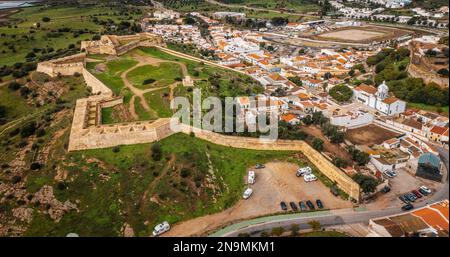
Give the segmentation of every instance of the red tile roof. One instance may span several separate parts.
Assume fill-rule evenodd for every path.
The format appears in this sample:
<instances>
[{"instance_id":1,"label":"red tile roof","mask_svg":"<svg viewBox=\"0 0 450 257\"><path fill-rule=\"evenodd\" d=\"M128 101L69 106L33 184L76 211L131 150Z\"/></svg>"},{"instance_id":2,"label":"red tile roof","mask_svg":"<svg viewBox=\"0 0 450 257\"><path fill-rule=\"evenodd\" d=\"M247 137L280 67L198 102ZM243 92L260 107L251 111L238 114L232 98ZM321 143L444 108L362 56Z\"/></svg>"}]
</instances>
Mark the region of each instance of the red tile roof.
<instances>
[{"instance_id":1,"label":"red tile roof","mask_svg":"<svg viewBox=\"0 0 450 257\"><path fill-rule=\"evenodd\" d=\"M430 132L441 135L444 135L445 132L448 131L448 128L439 126L434 126L430 131Z\"/></svg>"},{"instance_id":2,"label":"red tile roof","mask_svg":"<svg viewBox=\"0 0 450 257\"><path fill-rule=\"evenodd\" d=\"M354 89L358 91L363 91L368 93L370 94L374 94L378 91L377 90L375 87L366 85L364 84L362 84L360 85Z\"/></svg>"}]
</instances>

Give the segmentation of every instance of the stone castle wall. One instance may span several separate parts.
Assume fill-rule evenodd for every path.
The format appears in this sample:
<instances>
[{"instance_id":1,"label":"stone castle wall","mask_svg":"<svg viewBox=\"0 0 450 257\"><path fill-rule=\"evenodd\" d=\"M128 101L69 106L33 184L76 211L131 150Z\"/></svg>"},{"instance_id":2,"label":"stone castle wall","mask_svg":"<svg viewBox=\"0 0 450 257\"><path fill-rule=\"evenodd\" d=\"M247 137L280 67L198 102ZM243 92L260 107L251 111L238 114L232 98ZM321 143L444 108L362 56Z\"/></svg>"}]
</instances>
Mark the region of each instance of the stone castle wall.
<instances>
[{"instance_id":1,"label":"stone castle wall","mask_svg":"<svg viewBox=\"0 0 450 257\"><path fill-rule=\"evenodd\" d=\"M36 71L44 73L51 77L55 77L59 75L64 76L72 76L76 73L82 74L85 63L84 59L86 54L82 53L57 59L38 63Z\"/></svg>"},{"instance_id":2,"label":"stone castle wall","mask_svg":"<svg viewBox=\"0 0 450 257\"><path fill-rule=\"evenodd\" d=\"M187 125L181 125L181 132L187 134L194 133L196 137L210 142L216 144L236 148L259 150L290 151L301 151L309 160L315 166L327 177L338 185L338 187L355 199L359 201L360 191L360 186L342 171L336 167L321 154L315 150L304 141L283 140L269 141L264 142L257 138L249 138L223 135L208 131L193 128ZM124 145L144 143L149 143L163 139L175 133L170 127L170 119L166 118L151 122L139 122L123 124L105 125L89 128L80 133L80 137L70 141L69 147L69 151L111 147L119 145Z\"/></svg>"},{"instance_id":3,"label":"stone castle wall","mask_svg":"<svg viewBox=\"0 0 450 257\"><path fill-rule=\"evenodd\" d=\"M299 151L303 153L309 160L314 165L327 177L334 182L345 192L351 197L357 200L360 200L360 186L342 171L325 158L325 157L314 149L304 141L294 140L277 140L274 142L264 142L257 138L250 138L231 136L227 136L208 131L196 129L186 125L183 125L182 132L189 134L193 132L196 137L212 142L212 143L236 148L241 148L259 150L270 150Z\"/></svg>"},{"instance_id":4,"label":"stone castle wall","mask_svg":"<svg viewBox=\"0 0 450 257\"><path fill-rule=\"evenodd\" d=\"M82 73L84 79L87 85L87 86L91 88L93 94L100 94L106 96L112 97L113 93L111 90L98 79L87 70L88 69L83 68Z\"/></svg>"},{"instance_id":5,"label":"stone castle wall","mask_svg":"<svg viewBox=\"0 0 450 257\"><path fill-rule=\"evenodd\" d=\"M102 36L100 40L94 41L81 41L81 49L88 53L97 54L121 55L135 48L142 46L151 47L151 46L164 45L162 38L154 34L149 33L145 32L146 33L140 33L133 35L115 36L117 35L106 35Z\"/></svg>"},{"instance_id":6,"label":"stone castle wall","mask_svg":"<svg viewBox=\"0 0 450 257\"><path fill-rule=\"evenodd\" d=\"M170 129L170 119L160 119L153 122L146 121L144 122L133 122L121 124L117 124L94 126L86 128L72 129L69 145L69 151L83 150L88 149L106 148L121 145L127 145L145 143L157 141L173 134L173 133Z\"/></svg>"}]
</instances>

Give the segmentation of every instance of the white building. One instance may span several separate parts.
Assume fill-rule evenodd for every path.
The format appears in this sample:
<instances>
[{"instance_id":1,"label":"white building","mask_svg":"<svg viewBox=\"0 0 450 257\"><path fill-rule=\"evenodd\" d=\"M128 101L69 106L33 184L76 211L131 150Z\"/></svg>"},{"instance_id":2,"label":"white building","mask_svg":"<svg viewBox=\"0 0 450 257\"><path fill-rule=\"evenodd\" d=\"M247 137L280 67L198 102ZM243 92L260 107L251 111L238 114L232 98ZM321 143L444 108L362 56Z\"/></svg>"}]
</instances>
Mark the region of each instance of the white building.
<instances>
[{"instance_id":1,"label":"white building","mask_svg":"<svg viewBox=\"0 0 450 257\"><path fill-rule=\"evenodd\" d=\"M372 86L362 85L359 86L354 89L354 100L364 104L369 107L373 108L386 115L390 116L402 113L406 110L406 102L400 100L395 97L389 96L389 88L384 82L376 88Z\"/></svg>"},{"instance_id":2,"label":"white building","mask_svg":"<svg viewBox=\"0 0 450 257\"><path fill-rule=\"evenodd\" d=\"M366 112L359 110L358 111L354 111L343 114L334 115L330 117L330 122L332 125L345 127L348 128L353 128L366 125L371 123L373 120L373 115L367 112Z\"/></svg>"},{"instance_id":3,"label":"white building","mask_svg":"<svg viewBox=\"0 0 450 257\"><path fill-rule=\"evenodd\" d=\"M212 15L214 19L222 19L228 17L239 19L244 19L246 18L246 14L245 13L235 12L216 12Z\"/></svg>"},{"instance_id":4,"label":"white building","mask_svg":"<svg viewBox=\"0 0 450 257\"><path fill-rule=\"evenodd\" d=\"M158 10L153 13L154 18L159 20L168 19L178 19L180 16L181 15L177 12L170 10Z\"/></svg>"}]
</instances>

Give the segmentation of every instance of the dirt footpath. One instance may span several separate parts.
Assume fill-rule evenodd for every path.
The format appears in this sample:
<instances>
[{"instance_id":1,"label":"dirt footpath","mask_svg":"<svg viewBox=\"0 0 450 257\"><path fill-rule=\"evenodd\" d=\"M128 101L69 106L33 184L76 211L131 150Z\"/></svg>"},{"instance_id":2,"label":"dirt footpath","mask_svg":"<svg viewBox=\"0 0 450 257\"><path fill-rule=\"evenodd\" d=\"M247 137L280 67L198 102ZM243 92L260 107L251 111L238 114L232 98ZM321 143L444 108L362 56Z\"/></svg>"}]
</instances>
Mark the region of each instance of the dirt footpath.
<instances>
[{"instance_id":1,"label":"dirt footpath","mask_svg":"<svg viewBox=\"0 0 450 257\"><path fill-rule=\"evenodd\" d=\"M250 186L253 190L252 196L247 200L241 200L233 207L219 213L205 216L179 223L174 225L170 231L164 234L164 236L196 236L203 235L226 225L242 220L270 214L275 214L281 211L280 206L280 202L285 201L288 205L291 200L297 204L301 201L321 199L326 209L333 209L348 208L353 207L351 203L335 197L331 194L329 189L319 181L307 183L300 177L296 177L295 173L298 168L296 164L281 162L273 162L267 164L265 169L250 169L255 171L256 175L255 184Z\"/></svg>"}]
</instances>

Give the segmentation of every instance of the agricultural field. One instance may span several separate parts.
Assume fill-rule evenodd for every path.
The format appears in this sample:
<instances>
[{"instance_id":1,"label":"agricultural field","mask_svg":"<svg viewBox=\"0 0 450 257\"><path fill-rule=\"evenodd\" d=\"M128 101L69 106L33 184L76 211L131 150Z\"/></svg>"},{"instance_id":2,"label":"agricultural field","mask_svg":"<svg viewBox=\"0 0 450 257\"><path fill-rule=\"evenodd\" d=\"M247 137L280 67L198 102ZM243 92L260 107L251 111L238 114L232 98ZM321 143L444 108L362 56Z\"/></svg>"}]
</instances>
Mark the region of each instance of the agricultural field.
<instances>
[{"instance_id":1,"label":"agricultural field","mask_svg":"<svg viewBox=\"0 0 450 257\"><path fill-rule=\"evenodd\" d=\"M287 18L291 21L296 21L300 18L287 12L274 12L263 10L258 10L258 11L237 6L236 7L228 6L223 6L207 2L204 0L193 0L177 1L167 0L166 5L172 9L182 12L190 12L194 11L206 13L211 14L215 12L222 11L239 12L246 13L248 18L261 19L270 19L276 17L280 17ZM315 11L319 10L313 5L298 5L296 9L300 12ZM270 1L270 4L274 6L275 10L276 1ZM245 5L243 4L236 3L239 5Z\"/></svg>"},{"instance_id":2,"label":"agricultural field","mask_svg":"<svg viewBox=\"0 0 450 257\"><path fill-rule=\"evenodd\" d=\"M229 4L244 5L250 7L268 9L278 10L293 11L301 13L312 12L316 12L320 10L320 7L314 1L306 0L293 1L287 0L275 1L277 0L218 0L218 2Z\"/></svg>"}]
</instances>

